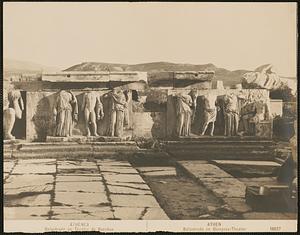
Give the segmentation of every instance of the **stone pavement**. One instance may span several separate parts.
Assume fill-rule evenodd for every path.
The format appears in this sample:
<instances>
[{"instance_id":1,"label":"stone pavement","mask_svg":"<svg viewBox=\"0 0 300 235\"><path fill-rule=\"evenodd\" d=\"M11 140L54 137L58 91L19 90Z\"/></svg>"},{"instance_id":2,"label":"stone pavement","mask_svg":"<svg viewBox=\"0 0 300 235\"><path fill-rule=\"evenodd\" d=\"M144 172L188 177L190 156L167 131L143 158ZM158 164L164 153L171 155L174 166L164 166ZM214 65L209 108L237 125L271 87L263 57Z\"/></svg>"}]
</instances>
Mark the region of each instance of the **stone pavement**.
<instances>
[{"instance_id":1,"label":"stone pavement","mask_svg":"<svg viewBox=\"0 0 300 235\"><path fill-rule=\"evenodd\" d=\"M134 220L165 220L169 219L154 197L149 187L135 169L126 161L119 161L111 159L95 160L85 159L67 160L50 158L48 159L29 159L4 161L4 172L3 176L4 184L4 218L8 220L11 219L25 219L56 220L60 219L67 220L105 220L109 219Z\"/></svg>"}]
</instances>

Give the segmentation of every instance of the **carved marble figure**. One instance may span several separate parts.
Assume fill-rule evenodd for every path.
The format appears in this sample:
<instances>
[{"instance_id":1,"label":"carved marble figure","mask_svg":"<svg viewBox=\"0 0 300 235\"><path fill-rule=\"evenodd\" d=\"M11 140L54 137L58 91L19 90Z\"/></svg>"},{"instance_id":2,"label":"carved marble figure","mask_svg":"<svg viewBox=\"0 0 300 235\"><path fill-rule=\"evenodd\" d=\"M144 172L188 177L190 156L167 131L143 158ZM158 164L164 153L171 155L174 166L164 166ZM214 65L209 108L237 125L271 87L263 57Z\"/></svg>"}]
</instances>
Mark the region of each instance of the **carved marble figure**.
<instances>
[{"instance_id":1,"label":"carved marble figure","mask_svg":"<svg viewBox=\"0 0 300 235\"><path fill-rule=\"evenodd\" d=\"M209 124L212 123L212 126L210 132L210 136L213 136L214 128L214 124L216 120L217 112L216 102L217 100L217 95L212 94L208 94L204 96L204 122L202 130L201 135L204 135L206 131Z\"/></svg>"},{"instance_id":2,"label":"carved marble figure","mask_svg":"<svg viewBox=\"0 0 300 235\"><path fill-rule=\"evenodd\" d=\"M110 98L110 122L108 131L108 135L111 136L122 137L123 133L124 121L124 112L126 109L128 104L127 103L126 98L122 90L120 89L116 89L116 88L106 95Z\"/></svg>"},{"instance_id":3,"label":"carved marble figure","mask_svg":"<svg viewBox=\"0 0 300 235\"><path fill-rule=\"evenodd\" d=\"M225 127L225 131L224 135L227 136L234 136L238 134L239 120L239 114L238 99L237 95L235 95L232 93L228 95L225 95L224 100L224 115Z\"/></svg>"},{"instance_id":4,"label":"carved marble figure","mask_svg":"<svg viewBox=\"0 0 300 235\"><path fill-rule=\"evenodd\" d=\"M189 95L184 95L180 94L176 96L176 109L177 123L176 134L179 136L189 136L190 134L191 123L191 119L193 103L192 97Z\"/></svg>"},{"instance_id":5,"label":"carved marble figure","mask_svg":"<svg viewBox=\"0 0 300 235\"><path fill-rule=\"evenodd\" d=\"M58 92L53 111L54 119L55 123L54 136L67 137L72 136L73 123L74 121L78 121L78 105L77 100L74 94L70 91L69 91L62 90Z\"/></svg>"},{"instance_id":6,"label":"carved marble figure","mask_svg":"<svg viewBox=\"0 0 300 235\"><path fill-rule=\"evenodd\" d=\"M3 111L4 123L3 122L4 139L12 140L16 138L11 134L12 130L14 126L16 118L17 119L21 119L22 117L22 112L24 109L24 103L21 94L22 93L18 90L13 90L8 93L8 108Z\"/></svg>"},{"instance_id":7,"label":"carved marble figure","mask_svg":"<svg viewBox=\"0 0 300 235\"><path fill-rule=\"evenodd\" d=\"M86 135L89 136L92 134L94 136L98 136L97 131L97 121L101 119L103 119L104 116L103 105L98 94L96 92L90 91L85 93L84 93L82 105L81 110L83 111L85 123ZM91 128L88 127L91 126Z\"/></svg>"}]
</instances>

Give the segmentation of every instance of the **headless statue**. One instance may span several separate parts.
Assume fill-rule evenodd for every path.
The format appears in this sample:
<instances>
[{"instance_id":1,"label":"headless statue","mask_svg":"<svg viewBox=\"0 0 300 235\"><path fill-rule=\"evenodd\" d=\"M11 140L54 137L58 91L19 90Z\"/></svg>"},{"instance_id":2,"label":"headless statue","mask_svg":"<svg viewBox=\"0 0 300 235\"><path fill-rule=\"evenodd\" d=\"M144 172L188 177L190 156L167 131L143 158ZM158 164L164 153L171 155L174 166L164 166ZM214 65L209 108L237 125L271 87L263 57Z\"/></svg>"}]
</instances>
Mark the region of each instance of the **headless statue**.
<instances>
[{"instance_id":1,"label":"headless statue","mask_svg":"<svg viewBox=\"0 0 300 235\"><path fill-rule=\"evenodd\" d=\"M191 108L193 105L194 104L191 96L189 95L177 95L176 98L176 103L177 123L177 127L176 132L177 136L189 136L190 134L191 122L192 110Z\"/></svg>"},{"instance_id":2,"label":"headless statue","mask_svg":"<svg viewBox=\"0 0 300 235\"><path fill-rule=\"evenodd\" d=\"M216 102L217 100L217 96L212 94L207 94L209 95L204 96L204 122L202 130L201 135L204 135L206 131L209 124L212 123L212 127L210 132L210 136L213 136L214 128L214 124L216 120L217 112Z\"/></svg>"},{"instance_id":3,"label":"headless statue","mask_svg":"<svg viewBox=\"0 0 300 235\"><path fill-rule=\"evenodd\" d=\"M85 124L85 125L87 136L94 135L94 136L98 136L97 131L97 125L96 121L103 119L104 115L102 102L100 100L100 96L96 93L91 91L84 94L82 106L82 110L84 114ZM89 124L91 125L91 129L90 131Z\"/></svg>"},{"instance_id":4,"label":"headless statue","mask_svg":"<svg viewBox=\"0 0 300 235\"><path fill-rule=\"evenodd\" d=\"M16 118L17 119L21 119L22 117L22 112L24 109L24 105L23 100L21 96L21 92L18 90L13 90L8 93L8 100L9 104L8 108L3 111L4 125L3 124L4 135L4 139L13 140L16 138L11 134L12 130L14 126Z\"/></svg>"},{"instance_id":5,"label":"headless statue","mask_svg":"<svg viewBox=\"0 0 300 235\"><path fill-rule=\"evenodd\" d=\"M239 120L238 98L237 96L233 94L228 94L230 95L226 95L224 99L224 111L225 127L225 131L224 135L227 136L234 136L238 134Z\"/></svg>"},{"instance_id":6,"label":"headless statue","mask_svg":"<svg viewBox=\"0 0 300 235\"><path fill-rule=\"evenodd\" d=\"M73 93L70 91L61 90L58 94L54 106L53 115L54 113L54 120L56 123L54 132L54 136L67 137L72 136L73 123L74 121L78 121L78 109L77 100Z\"/></svg>"}]
</instances>

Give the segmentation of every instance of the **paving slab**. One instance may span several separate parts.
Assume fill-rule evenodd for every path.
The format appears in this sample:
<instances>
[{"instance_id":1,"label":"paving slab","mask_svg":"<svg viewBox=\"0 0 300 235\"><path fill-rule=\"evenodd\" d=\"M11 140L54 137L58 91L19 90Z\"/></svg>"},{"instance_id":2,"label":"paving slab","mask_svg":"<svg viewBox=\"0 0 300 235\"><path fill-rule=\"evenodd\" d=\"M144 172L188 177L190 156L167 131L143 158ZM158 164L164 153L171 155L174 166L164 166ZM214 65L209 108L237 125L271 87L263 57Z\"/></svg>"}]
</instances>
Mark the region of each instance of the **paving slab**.
<instances>
[{"instance_id":1,"label":"paving slab","mask_svg":"<svg viewBox=\"0 0 300 235\"><path fill-rule=\"evenodd\" d=\"M255 186L272 185L280 185L280 183L278 182L276 177L256 177L252 178L236 178L239 180L245 184L245 185L250 186Z\"/></svg>"},{"instance_id":2,"label":"paving slab","mask_svg":"<svg viewBox=\"0 0 300 235\"><path fill-rule=\"evenodd\" d=\"M154 197L149 195L110 195L111 200L113 208L114 207L151 207L160 208L159 204L158 203Z\"/></svg>"},{"instance_id":3,"label":"paving slab","mask_svg":"<svg viewBox=\"0 0 300 235\"><path fill-rule=\"evenodd\" d=\"M163 210L164 209L158 208L147 208L146 212L142 218L144 220L169 220L169 218Z\"/></svg>"},{"instance_id":4,"label":"paving slab","mask_svg":"<svg viewBox=\"0 0 300 235\"><path fill-rule=\"evenodd\" d=\"M212 191L217 197L224 198L230 198L234 197L239 198L245 198L245 194L246 188L245 184L244 184L238 180L232 177L233 178L205 178L199 179L204 186Z\"/></svg>"},{"instance_id":5,"label":"paving slab","mask_svg":"<svg viewBox=\"0 0 300 235\"><path fill-rule=\"evenodd\" d=\"M5 179L10 175L8 173L3 173L3 180Z\"/></svg>"},{"instance_id":6,"label":"paving slab","mask_svg":"<svg viewBox=\"0 0 300 235\"><path fill-rule=\"evenodd\" d=\"M212 164L207 164L200 162L200 163L197 161L178 161L179 164L186 170L195 177L198 178L210 178L214 177L223 178L232 178L232 176L224 171L218 167Z\"/></svg>"},{"instance_id":7,"label":"paving slab","mask_svg":"<svg viewBox=\"0 0 300 235\"><path fill-rule=\"evenodd\" d=\"M127 194L144 195L152 195L152 192L149 190L142 189L138 189L126 186L113 186L109 185L107 186L110 193L115 194Z\"/></svg>"},{"instance_id":8,"label":"paving slab","mask_svg":"<svg viewBox=\"0 0 300 235\"><path fill-rule=\"evenodd\" d=\"M130 163L126 161L122 161L110 160L112 161L108 160L98 160L96 161L97 165L104 166L117 166L128 167L132 167Z\"/></svg>"},{"instance_id":9,"label":"paving slab","mask_svg":"<svg viewBox=\"0 0 300 235\"><path fill-rule=\"evenodd\" d=\"M4 161L3 164L3 172L6 173L10 173L13 168L15 164L15 162L13 161Z\"/></svg>"},{"instance_id":10,"label":"paving slab","mask_svg":"<svg viewBox=\"0 0 300 235\"><path fill-rule=\"evenodd\" d=\"M7 220L45 220L49 217L48 214L50 211L50 206L41 206L37 207L31 206L29 207L4 207L4 219Z\"/></svg>"},{"instance_id":11,"label":"paving slab","mask_svg":"<svg viewBox=\"0 0 300 235\"><path fill-rule=\"evenodd\" d=\"M132 174L115 174L103 172L103 174L102 172L104 178L108 184L111 184L119 182L126 183L126 182L135 183L145 183L141 176Z\"/></svg>"},{"instance_id":12,"label":"paving slab","mask_svg":"<svg viewBox=\"0 0 300 235\"><path fill-rule=\"evenodd\" d=\"M113 213L110 207L105 206L103 207L89 207L69 206L71 207L65 206L64 207L58 206L53 206L52 209L53 214L50 219L71 220L102 220L113 219L114 217Z\"/></svg>"},{"instance_id":13,"label":"paving slab","mask_svg":"<svg viewBox=\"0 0 300 235\"><path fill-rule=\"evenodd\" d=\"M36 164L25 164L27 163L22 164L18 163L15 167L12 172L12 174L54 174L56 171L56 165L54 164L48 165L42 164L44 163Z\"/></svg>"},{"instance_id":14,"label":"paving slab","mask_svg":"<svg viewBox=\"0 0 300 235\"><path fill-rule=\"evenodd\" d=\"M58 166L58 169L79 169L84 168L93 169L97 168L97 166L94 162L86 161L59 161L57 162Z\"/></svg>"},{"instance_id":15,"label":"paving slab","mask_svg":"<svg viewBox=\"0 0 300 235\"><path fill-rule=\"evenodd\" d=\"M33 175L28 174L24 175L10 175L10 176L6 181L4 185L4 194L7 195L14 195L26 192L34 193L37 192L47 192L53 189L54 179L55 178L51 175Z\"/></svg>"},{"instance_id":16,"label":"paving slab","mask_svg":"<svg viewBox=\"0 0 300 235\"><path fill-rule=\"evenodd\" d=\"M56 164L56 159L50 158L49 159L45 158L40 158L42 159L21 159L17 162L20 164L44 164L42 165L47 164Z\"/></svg>"},{"instance_id":17,"label":"paving slab","mask_svg":"<svg viewBox=\"0 0 300 235\"><path fill-rule=\"evenodd\" d=\"M55 197L54 199L55 205L60 206L58 205L63 206L63 205L68 206L76 206L80 205L85 206L97 206L109 203L108 199L105 193L91 193L71 192L55 192Z\"/></svg>"},{"instance_id":18,"label":"paving slab","mask_svg":"<svg viewBox=\"0 0 300 235\"><path fill-rule=\"evenodd\" d=\"M144 167L142 168L138 168L142 175L149 176L175 176L177 175L176 168L172 167L160 167L162 168L156 167Z\"/></svg>"},{"instance_id":19,"label":"paving slab","mask_svg":"<svg viewBox=\"0 0 300 235\"><path fill-rule=\"evenodd\" d=\"M118 182L111 182L113 183L108 183L107 185L108 187L113 186L119 186L131 188L135 189L150 190L149 186L145 183L134 183Z\"/></svg>"},{"instance_id":20,"label":"paving slab","mask_svg":"<svg viewBox=\"0 0 300 235\"><path fill-rule=\"evenodd\" d=\"M87 182L102 181L102 177L99 173L98 175L94 174L83 174L79 175L57 175L56 178L56 182Z\"/></svg>"},{"instance_id":21,"label":"paving slab","mask_svg":"<svg viewBox=\"0 0 300 235\"><path fill-rule=\"evenodd\" d=\"M120 174L138 174L138 171L135 169L131 167L127 167L113 166L100 166L100 171L103 172L110 172Z\"/></svg>"},{"instance_id":22,"label":"paving slab","mask_svg":"<svg viewBox=\"0 0 300 235\"><path fill-rule=\"evenodd\" d=\"M27 206L31 207L38 206L50 206L50 201L51 195L49 194L34 194L36 195L21 196L15 197L9 196L5 196L4 199L4 205L7 206Z\"/></svg>"},{"instance_id":23,"label":"paving slab","mask_svg":"<svg viewBox=\"0 0 300 235\"><path fill-rule=\"evenodd\" d=\"M100 193L105 193L105 187L103 183L104 182L56 182L55 191L58 192L76 192L93 193L102 192Z\"/></svg>"}]
</instances>

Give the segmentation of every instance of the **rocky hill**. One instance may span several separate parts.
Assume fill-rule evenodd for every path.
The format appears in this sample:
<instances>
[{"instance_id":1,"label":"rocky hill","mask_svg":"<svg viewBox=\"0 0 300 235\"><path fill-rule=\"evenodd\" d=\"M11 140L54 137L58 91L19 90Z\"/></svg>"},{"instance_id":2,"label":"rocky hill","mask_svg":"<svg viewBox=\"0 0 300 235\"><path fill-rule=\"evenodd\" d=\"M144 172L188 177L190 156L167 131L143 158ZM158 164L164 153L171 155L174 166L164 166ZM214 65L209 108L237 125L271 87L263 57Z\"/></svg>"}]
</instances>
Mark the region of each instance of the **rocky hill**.
<instances>
[{"instance_id":1,"label":"rocky hill","mask_svg":"<svg viewBox=\"0 0 300 235\"><path fill-rule=\"evenodd\" d=\"M142 71L150 73L152 72L173 71L196 71L207 70L211 71L211 70L215 71L215 80L222 80L225 86L230 86L236 84L241 83L241 79L244 73L250 72L246 70L239 70L231 71L223 68L219 68L214 65L210 63L201 65L188 64L184 64L164 62L159 62L136 64L132 65L126 64L99 63L97 62L83 62L85 63L78 64L64 70L65 71L101 71L105 70L114 71Z\"/></svg>"}]
</instances>

